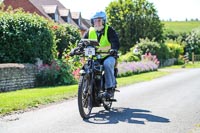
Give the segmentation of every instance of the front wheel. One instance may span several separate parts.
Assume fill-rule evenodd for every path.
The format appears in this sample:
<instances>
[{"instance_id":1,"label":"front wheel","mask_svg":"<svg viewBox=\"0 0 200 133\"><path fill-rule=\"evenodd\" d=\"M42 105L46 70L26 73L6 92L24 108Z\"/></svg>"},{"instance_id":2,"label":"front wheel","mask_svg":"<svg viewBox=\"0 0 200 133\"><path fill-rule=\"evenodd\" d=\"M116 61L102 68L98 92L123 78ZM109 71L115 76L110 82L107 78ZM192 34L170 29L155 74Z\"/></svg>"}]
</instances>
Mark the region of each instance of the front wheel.
<instances>
[{"instance_id":1,"label":"front wheel","mask_svg":"<svg viewBox=\"0 0 200 133\"><path fill-rule=\"evenodd\" d=\"M78 90L78 104L79 112L82 118L85 119L89 118L92 108L92 96L89 92L89 79L85 76L81 76L79 81Z\"/></svg>"}]
</instances>

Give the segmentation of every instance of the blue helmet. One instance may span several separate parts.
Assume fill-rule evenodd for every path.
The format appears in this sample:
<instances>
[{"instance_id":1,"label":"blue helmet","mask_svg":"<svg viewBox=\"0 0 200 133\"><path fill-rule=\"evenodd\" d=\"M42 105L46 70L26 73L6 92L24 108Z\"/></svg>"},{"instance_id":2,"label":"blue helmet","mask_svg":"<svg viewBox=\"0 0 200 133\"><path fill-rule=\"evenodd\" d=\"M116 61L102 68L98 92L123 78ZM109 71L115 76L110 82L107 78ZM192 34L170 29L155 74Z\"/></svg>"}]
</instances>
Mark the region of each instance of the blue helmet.
<instances>
[{"instance_id":1,"label":"blue helmet","mask_svg":"<svg viewBox=\"0 0 200 133\"><path fill-rule=\"evenodd\" d=\"M102 11L98 11L100 12L96 12L95 14L91 19L92 26L94 24L93 20L97 18L102 18L104 22L105 25L106 21L106 13Z\"/></svg>"}]
</instances>

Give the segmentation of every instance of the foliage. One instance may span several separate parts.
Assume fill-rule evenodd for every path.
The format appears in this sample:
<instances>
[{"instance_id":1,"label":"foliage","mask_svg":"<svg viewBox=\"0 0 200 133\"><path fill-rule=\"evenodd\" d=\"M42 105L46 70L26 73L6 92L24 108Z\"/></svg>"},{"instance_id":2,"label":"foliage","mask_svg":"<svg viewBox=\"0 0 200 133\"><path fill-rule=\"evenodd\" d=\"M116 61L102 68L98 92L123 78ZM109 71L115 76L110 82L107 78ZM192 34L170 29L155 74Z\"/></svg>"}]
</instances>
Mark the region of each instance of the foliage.
<instances>
[{"instance_id":1,"label":"foliage","mask_svg":"<svg viewBox=\"0 0 200 133\"><path fill-rule=\"evenodd\" d=\"M53 34L48 24L48 21L39 15L26 13L21 10L17 10L15 11L0 11L0 44L0 62L2 63L6 63L10 62L15 63L34 63L36 58L42 59L44 63L45 62L47 63L51 61L54 57L55 47L55 43L54 39Z\"/></svg>"},{"instance_id":2,"label":"foliage","mask_svg":"<svg viewBox=\"0 0 200 133\"><path fill-rule=\"evenodd\" d=\"M75 82L75 79L74 79L72 74L71 67L68 63L61 60L54 60L50 65L46 64L44 64L38 67L38 71L39 71L36 77L37 86L48 86L63 85L67 85L71 84Z\"/></svg>"},{"instance_id":3,"label":"foliage","mask_svg":"<svg viewBox=\"0 0 200 133\"><path fill-rule=\"evenodd\" d=\"M79 55L69 56L69 51L70 51L76 47L75 45L70 45L68 50L62 55L64 55L62 59L62 60L66 60L71 67L71 69L73 76L77 82L79 79L79 72L81 68L84 64L85 62L85 58L83 57L77 56Z\"/></svg>"},{"instance_id":4,"label":"foliage","mask_svg":"<svg viewBox=\"0 0 200 133\"><path fill-rule=\"evenodd\" d=\"M159 66L159 62L160 63L156 55L152 55L151 53L144 53L146 54L142 55L142 61L151 61L158 66Z\"/></svg>"},{"instance_id":5,"label":"foliage","mask_svg":"<svg viewBox=\"0 0 200 133\"><path fill-rule=\"evenodd\" d=\"M163 35L165 40L172 40L178 42L176 43L184 44L185 42L186 36L187 38L187 33L185 32L181 33L177 33L171 30L166 30L168 29L164 30L164 34Z\"/></svg>"},{"instance_id":6,"label":"foliage","mask_svg":"<svg viewBox=\"0 0 200 133\"><path fill-rule=\"evenodd\" d=\"M183 54L182 56L181 54L178 58L177 62L175 62L175 65L183 65L185 62Z\"/></svg>"},{"instance_id":7,"label":"foliage","mask_svg":"<svg viewBox=\"0 0 200 133\"><path fill-rule=\"evenodd\" d=\"M110 3L108 7L107 6L106 11L108 18L108 22L111 26L115 28L119 35L120 45L121 43L121 48L120 48L123 53L131 47L134 42L133 41L134 35L133 16L134 6L132 0L125 0L127 1L121 0L117 0L119 1L114 1Z\"/></svg>"},{"instance_id":8,"label":"foliage","mask_svg":"<svg viewBox=\"0 0 200 133\"><path fill-rule=\"evenodd\" d=\"M184 53L184 49L183 46L179 45L181 44L173 43L166 43L167 47L169 48L170 58L179 58L179 55Z\"/></svg>"},{"instance_id":9,"label":"foliage","mask_svg":"<svg viewBox=\"0 0 200 133\"><path fill-rule=\"evenodd\" d=\"M154 71L158 69L159 63L159 62L156 56L151 54L152 53L144 54L146 55L142 55L142 60L137 62L134 61L130 62L122 62L118 64L118 71L119 69L118 75L119 77L128 76L133 75L131 74L136 74L145 72Z\"/></svg>"},{"instance_id":10,"label":"foliage","mask_svg":"<svg viewBox=\"0 0 200 133\"><path fill-rule=\"evenodd\" d=\"M152 41L147 38L145 39L140 39L140 43L137 44L138 48L142 54L149 53L154 54L152 55L157 55L158 51L160 50L160 46L159 43Z\"/></svg>"},{"instance_id":11,"label":"foliage","mask_svg":"<svg viewBox=\"0 0 200 133\"><path fill-rule=\"evenodd\" d=\"M162 35L163 29L162 31L163 26L158 17L157 12L154 7L152 3L150 3L146 0L117 0L119 1L114 1L110 3L108 7L107 6L106 11L108 18L108 23L115 28L119 35L121 46L120 50L124 53L125 53L131 48L133 44L135 44L141 40L138 39L143 38L148 38L151 40L154 38L155 41L159 41L162 40Z\"/></svg>"},{"instance_id":12,"label":"foliage","mask_svg":"<svg viewBox=\"0 0 200 133\"><path fill-rule=\"evenodd\" d=\"M119 58L119 62L124 62L122 61L128 62L135 61L139 61L140 60L140 56L139 55L135 55L131 50L130 52L128 52L125 54L120 56Z\"/></svg>"},{"instance_id":13,"label":"foliage","mask_svg":"<svg viewBox=\"0 0 200 133\"><path fill-rule=\"evenodd\" d=\"M78 81L80 76L79 71L80 73L81 68L85 63L85 58L83 57L74 56L76 57L71 60L72 67L73 65L72 69L72 73L75 79Z\"/></svg>"},{"instance_id":14,"label":"foliage","mask_svg":"<svg viewBox=\"0 0 200 133\"><path fill-rule=\"evenodd\" d=\"M157 52L157 54L156 54L158 59L161 61L162 60L166 60L170 58L170 51L169 47L166 47L168 46L164 43L160 43L160 48Z\"/></svg>"},{"instance_id":15,"label":"foliage","mask_svg":"<svg viewBox=\"0 0 200 133\"><path fill-rule=\"evenodd\" d=\"M191 32L193 32L193 30L198 29L199 26L200 28L200 22L196 21L173 21L171 22L162 22L165 26L164 34L165 40L171 40L175 41L180 44L185 48L184 51L185 49L184 53L189 52L191 53L192 51L192 46L191 48L190 44L186 44L188 43L188 39L187 40L186 42L186 37L187 39L189 35L190 36L191 36Z\"/></svg>"},{"instance_id":16,"label":"foliage","mask_svg":"<svg viewBox=\"0 0 200 133\"><path fill-rule=\"evenodd\" d=\"M186 39L187 44L186 47L186 51L192 53L190 52L194 52L196 54L200 54L200 28L197 28L195 29L190 33Z\"/></svg>"},{"instance_id":17,"label":"foliage","mask_svg":"<svg viewBox=\"0 0 200 133\"><path fill-rule=\"evenodd\" d=\"M81 39L81 36L79 30L74 26L70 24L58 24L60 25L53 23L51 27L52 27L52 31L53 30L56 37L56 42L58 54L58 59L62 59L62 57L64 53L68 49L70 45L75 45L77 41Z\"/></svg>"},{"instance_id":18,"label":"foliage","mask_svg":"<svg viewBox=\"0 0 200 133\"><path fill-rule=\"evenodd\" d=\"M160 60L166 60L172 58L178 58L179 56L180 55L184 53L184 46L177 43L175 42L177 41L169 41L165 43L159 43L152 41L151 41L148 39L140 39L140 43L137 44L138 50L139 48L140 53L144 54L147 53L151 53L152 55L156 55L159 61Z\"/></svg>"}]
</instances>

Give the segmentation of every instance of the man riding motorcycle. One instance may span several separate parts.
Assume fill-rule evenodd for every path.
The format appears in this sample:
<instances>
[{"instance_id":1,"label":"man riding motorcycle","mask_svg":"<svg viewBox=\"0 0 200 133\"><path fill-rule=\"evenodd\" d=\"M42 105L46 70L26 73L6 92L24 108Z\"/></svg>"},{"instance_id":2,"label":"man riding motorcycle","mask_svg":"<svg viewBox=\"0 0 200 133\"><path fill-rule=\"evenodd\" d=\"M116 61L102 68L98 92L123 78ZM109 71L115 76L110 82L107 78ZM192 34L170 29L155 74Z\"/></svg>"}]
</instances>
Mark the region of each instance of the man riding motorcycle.
<instances>
[{"instance_id":1,"label":"man riding motorcycle","mask_svg":"<svg viewBox=\"0 0 200 133\"><path fill-rule=\"evenodd\" d=\"M103 64L105 72L105 91L103 95L107 98L113 97L112 96L113 92L116 87L117 82L114 74L114 70L117 60L116 61L117 55L117 53L119 49L120 45L118 36L115 30L110 26L106 24L106 16L105 12L99 11L101 12L96 12L94 16L91 19L91 23L92 25L86 33L83 38L88 39L93 39L97 40L100 44L100 49L103 51L109 51L109 56L106 56L103 62Z\"/></svg>"}]
</instances>

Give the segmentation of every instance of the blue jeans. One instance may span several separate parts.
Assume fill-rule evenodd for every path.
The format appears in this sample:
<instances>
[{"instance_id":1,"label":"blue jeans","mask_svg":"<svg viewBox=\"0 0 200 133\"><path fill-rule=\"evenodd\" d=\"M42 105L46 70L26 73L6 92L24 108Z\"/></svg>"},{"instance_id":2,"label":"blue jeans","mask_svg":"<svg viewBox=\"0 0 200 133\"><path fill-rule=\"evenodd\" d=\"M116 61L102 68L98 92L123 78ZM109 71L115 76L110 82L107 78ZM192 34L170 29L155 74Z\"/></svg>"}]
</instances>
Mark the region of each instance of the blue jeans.
<instances>
[{"instance_id":1,"label":"blue jeans","mask_svg":"<svg viewBox=\"0 0 200 133\"><path fill-rule=\"evenodd\" d=\"M114 74L114 69L116 61L116 59L114 57L110 56L109 57L105 59L103 64L104 68L104 70L105 74L104 72L105 80L105 88L108 89L106 88L111 88L116 86L116 80Z\"/></svg>"}]
</instances>

